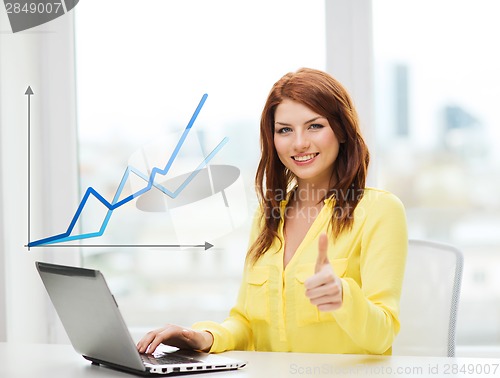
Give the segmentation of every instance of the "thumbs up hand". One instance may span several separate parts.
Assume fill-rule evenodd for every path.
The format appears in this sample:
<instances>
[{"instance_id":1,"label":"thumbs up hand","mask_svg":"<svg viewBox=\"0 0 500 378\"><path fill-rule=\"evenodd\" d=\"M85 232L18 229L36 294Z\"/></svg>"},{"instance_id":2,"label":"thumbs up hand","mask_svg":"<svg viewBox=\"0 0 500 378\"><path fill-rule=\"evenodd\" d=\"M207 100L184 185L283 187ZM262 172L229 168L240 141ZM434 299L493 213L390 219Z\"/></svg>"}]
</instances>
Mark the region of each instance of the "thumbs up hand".
<instances>
[{"instance_id":1,"label":"thumbs up hand","mask_svg":"<svg viewBox=\"0 0 500 378\"><path fill-rule=\"evenodd\" d=\"M306 280L304 284L306 288L306 295L312 304L317 306L320 311L332 311L341 307L342 303L342 284L340 279L335 273L328 259L327 254L328 240L327 235L323 233L320 236L318 246L318 255L315 268L315 274Z\"/></svg>"}]
</instances>

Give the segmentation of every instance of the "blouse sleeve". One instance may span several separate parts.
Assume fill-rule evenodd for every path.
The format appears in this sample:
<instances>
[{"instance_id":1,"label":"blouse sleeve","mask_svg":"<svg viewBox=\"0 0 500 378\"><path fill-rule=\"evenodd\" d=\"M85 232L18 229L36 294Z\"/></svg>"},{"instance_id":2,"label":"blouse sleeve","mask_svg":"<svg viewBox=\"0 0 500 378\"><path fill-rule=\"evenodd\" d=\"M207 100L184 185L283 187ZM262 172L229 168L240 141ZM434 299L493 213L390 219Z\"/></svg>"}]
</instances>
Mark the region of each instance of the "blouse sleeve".
<instances>
[{"instance_id":1,"label":"blouse sleeve","mask_svg":"<svg viewBox=\"0 0 500 378\"><path fill-rule=\"evenodd\" d=\"M361 286L351 278L342 278L343 296L343 305L333 313L339 325L352 339L358 345L373 354L381 354L389 350L400 328L399 319L399 304L408 248L406 218L404 208L398 198L389 193L383 193L368 207L362 234L360 265Z\"/></svg>"}]
</instances>

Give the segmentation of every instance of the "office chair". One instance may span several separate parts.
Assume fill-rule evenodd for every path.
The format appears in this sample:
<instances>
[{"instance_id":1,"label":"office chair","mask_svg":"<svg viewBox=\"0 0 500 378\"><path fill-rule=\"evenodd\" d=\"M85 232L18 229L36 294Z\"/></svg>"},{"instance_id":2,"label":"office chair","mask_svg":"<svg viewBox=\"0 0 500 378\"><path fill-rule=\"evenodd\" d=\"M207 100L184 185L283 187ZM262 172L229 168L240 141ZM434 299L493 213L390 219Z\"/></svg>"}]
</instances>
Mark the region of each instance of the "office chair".
<instances>
[{"instance_id":1,"label":"office chair","mask_svg":"<svg viewBox=\"0 0 500 378\"><path fill-rule=\"evenodd\" d=\"M455 332L458 306L463 266L463 254L454 247L434 242L418 240L410 240L405 274L402 291L400 307L400 319L401 327L393 345L393 355L455 356Z\"/></svg>"}]
</instances>

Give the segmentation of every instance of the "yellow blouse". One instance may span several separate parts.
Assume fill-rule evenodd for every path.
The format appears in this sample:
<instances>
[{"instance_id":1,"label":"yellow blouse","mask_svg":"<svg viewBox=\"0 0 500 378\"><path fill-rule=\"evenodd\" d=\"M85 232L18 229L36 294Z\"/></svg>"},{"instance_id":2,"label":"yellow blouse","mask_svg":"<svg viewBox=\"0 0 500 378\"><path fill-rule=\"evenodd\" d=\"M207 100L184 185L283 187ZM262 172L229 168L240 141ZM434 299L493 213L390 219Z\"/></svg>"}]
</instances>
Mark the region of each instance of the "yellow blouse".
<instances>
[{"instance_id":1,"label":"yellow blouse","mask_svg":"<svg viewBox=\"0 0 500 378\"><path fill-rule=\"evenodd\" d=\"M318 239L320 234L327 231L334 204L334 199L328 199L285 269L283 269L283 249L278 241L253 265L246 264L236 305L231 310L229 316L223 323L207 322L196 323L192 328L211 332L215 338L210 352L220 352L228 350L286 351L293 352L372 354L391 354L391 346L399 330L399 303L407 252L407 231L404 207L398 198L389 192L371 188L367 188L353 215L355 219L351 230L342 234L335 241L329 234L328 257L335 272L342 280L343 292L343 303L340 309L329 312L320 312L305 295L304 280L313 275L318 252ZM257 215L251 233L251 243L259 233L259 224ZM283 239L283 218L277 231ZM283 200L282 207L287 205Z\"/></svg>"}]
</instances>

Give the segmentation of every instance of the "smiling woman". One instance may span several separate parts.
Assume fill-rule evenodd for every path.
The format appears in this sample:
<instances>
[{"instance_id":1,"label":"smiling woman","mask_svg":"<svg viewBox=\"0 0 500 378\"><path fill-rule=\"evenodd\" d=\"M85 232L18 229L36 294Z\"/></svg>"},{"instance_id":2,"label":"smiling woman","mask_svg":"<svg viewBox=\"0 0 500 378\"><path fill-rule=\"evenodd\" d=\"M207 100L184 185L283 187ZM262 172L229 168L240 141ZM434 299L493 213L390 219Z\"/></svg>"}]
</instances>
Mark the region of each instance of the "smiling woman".
<instances>
[{"instance_id":1,"label":"smiling woman","mask_svg":"<svg viewBox=\"0 0 500 378\"><path fill-rule=\"evenodd\" d=\"M259 239L264 250L270 245L277 227L277 218L269 217L270 208L279 208L279 202L286 197L267 196L271 193L287 193L291 185L298 185L292 196L291 208L317 205L319 200L335 195L336 204L333 216L338 219L332 223L332 230L336 236L352 224L352 213L361 198L365 183L369 159L369 152L360 131L358 116L349 95L341 83L326 73L317 70L304 68L284 76L273 86L264 109L261 122L261 142L262 156L257 173L256 182L258 193L264 201L265 207L267 230ZM304 156L312 154L318 155L304 162ZM316 145L311 145L311 141L315 141ZM313 149L321 147L321 151Z\"/></svg>"},{"instance_id":2,"label":"smiling woman","mask_svg":"<svg viewBox=\"0 0 500 378\"><path fill-rule=\"evenodd\" d=\"M279 159L287 169L300 179L300 187L304 185L313 185L319 190L331 187L336 177L332 177L333 167L339 151L339 143L326 118L316 113L301 103L286 98L277 106L275 114L275 130L274 143Z\"/></svg>"},{"instance_id":3,"label":"smiling woman","mask_svg":"<svg viewBox=\"0 0 500 378\"><path fill-rule=\"evenodd\" d=\"M170 324L147 333L138 344L139 351L152 353L161 342L182 348L199 349L216 353L234 349L270 351L333 353L391 354L393 341L399 330L399 304L407 250L407 234L404 209L400 201L389 192L364 187L369 157L368 151L360 133L356 113L347 91L332 77L322 71L304 68L285 75L275 83L267 99L261 118L261 157L256 176L260 206L255 215L243 277L237 301L224 322L201 322L188 329ZM354 190L359 194L346 202L345 190ZM271 195L276 192L286 195L280 199Z\"/></svg>"}]
</instances>

